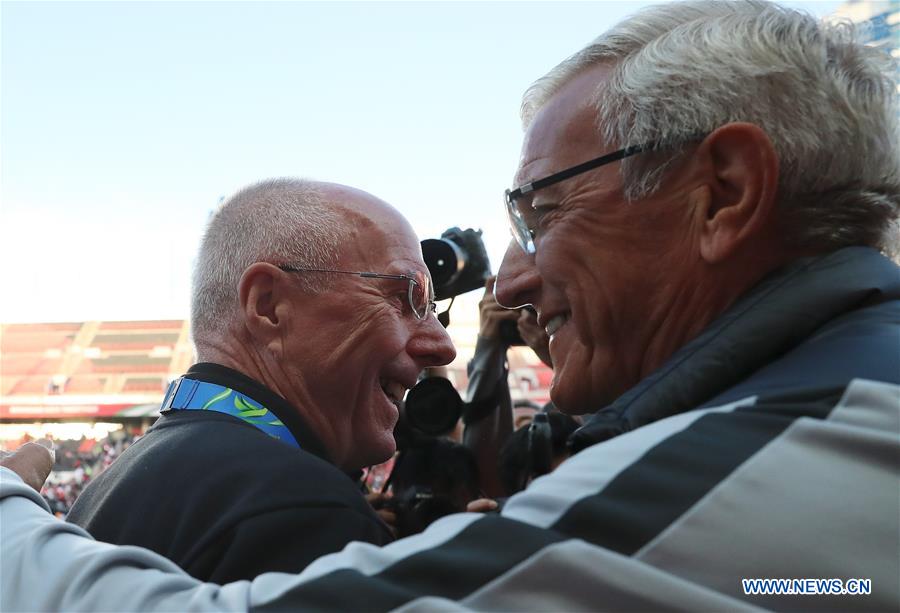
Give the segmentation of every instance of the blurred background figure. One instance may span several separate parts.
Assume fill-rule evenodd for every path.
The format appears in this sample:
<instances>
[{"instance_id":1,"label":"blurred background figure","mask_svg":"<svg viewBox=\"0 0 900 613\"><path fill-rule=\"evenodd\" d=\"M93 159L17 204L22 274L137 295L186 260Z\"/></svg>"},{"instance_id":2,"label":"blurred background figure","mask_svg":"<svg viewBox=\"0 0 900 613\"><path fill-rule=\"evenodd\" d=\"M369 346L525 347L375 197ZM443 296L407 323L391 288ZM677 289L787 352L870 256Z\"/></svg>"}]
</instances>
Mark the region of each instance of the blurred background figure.
<instances>
[{"instance_id":1,"label":"blurred background figure","mask_svg":"<svg viewBox=\"0 0 900 613\"><path fill-rule=\"evenodd\" d=\"M525 489L532 480L555 470L570 454L568 443L569 436L581 425L575 419L556 410L551 404L543 410L534 414L528 424L515 430L506 442L500 452L498 462L498 469L505 493L511 495Z\"/></svg>"},{"instance_id":2,"label":"blurred background figure","mask_svg":"<svg viewBox=\"0 0 900 613\"><path fill-rule=\"evenodd\" d=\"M529 307L511 310L499 305L494 295L495 277L486 278L484 294L479 304L479 330L474 354L468 365L469 381L467 395L470 406L464 417L466 424L464 442L475 454L479 465L482 492L491 498L511 494L505 487L499 475L499 452L515 429L526 426L539 407L534 401L518 400L514 408L510 393L508 352L511 347L527 345L547 366L551 365L548 347L549 340L544 330L537 325L535 311Z\"/></svg>"}]
</instances>

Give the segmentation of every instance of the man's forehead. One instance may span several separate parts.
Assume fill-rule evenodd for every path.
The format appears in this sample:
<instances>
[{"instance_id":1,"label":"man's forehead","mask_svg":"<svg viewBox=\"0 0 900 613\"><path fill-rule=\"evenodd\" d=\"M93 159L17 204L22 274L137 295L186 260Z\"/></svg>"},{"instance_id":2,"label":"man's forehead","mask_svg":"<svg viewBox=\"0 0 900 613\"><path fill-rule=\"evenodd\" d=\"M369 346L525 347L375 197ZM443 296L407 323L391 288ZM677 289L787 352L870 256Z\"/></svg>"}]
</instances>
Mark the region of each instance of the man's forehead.
<instances>
[{"instance_id":1,"label":"man's forehead","mask_svg":"<svg viewBox=\"0 0 900 613\"><path fill-rule=\"evenodd\" d=\"M412 232L392 231L384 231L380 228L370 228L369 231L362 231L343 245L341 257L348 262L358 262L357 266L363 265L374 272L410 273L425 270L425 266L419 242L416 236Z\"/></svg>"},{"instance_id":2,"label":"man's forehead","mask_svg":"<svg viewBox=\"0 0 900 613\"><path fill-rule=\"evenodd\" d=\"M344 228L339 257L341 266L347 269L386 274L429 275L423 259L419 240L407 219L391 205L373 195L353 187L336 184L323 184L323 191L332 204L341 212Z\"/></svg>"},{"instance_id":3,"label":"man's forehead","mask_svg":"<svg viewBox=\"0 0 900 613\"><path fill-rule=\"evenodd\" d=\"M599 141L596 122L598 118L594 104L598 90L608 77L612 67L605 65L597 65L583 71L571 79L552 95L536 114L525 135L517 178L524 181L538 178L530 176L530 166L542 167L547 164L573 164L585 161L579 157L599 154L605 148ZM539 174L548 172L547 168L536 169ZM562 168L551 168L550 173Z\"/></svg>"},{"instance_id":4,"label":"man's forehead","mask_svg":"<svg viewBox=\"0 0 900 613\"><path fill-rule=\"evenodd\" d=\"M380 266L383 270L387 267L417 270L424 266L419 240L406 218L392 206L372 195L355 188L331 184L328 196L339 212L343 222L342 240L339 246L341 260Z\"/></svg>"},{"instance_id":5,"label":"man's forehead","mask_svg":"<svg viewBox=\"0 0 900 613\"><path fill-rule=\"evenodd\" d=\"M385 220L367 219L366 223L358 224L348 232L347 238L341 246L341 258L344 266L356 268L369 272L400 274L413 274L427 271L422 255L421 246L418 238L404 218L400 217L393 224Z\"/></svg>"},{"instance_id":6,"label":"man's forehead","mask_svg":"<svg viewBox=\"0 0 900 613\"><path fill-rule=\"evenodd\" d=\"M396 224L398 218L403 219L399 212L387 203L373 195L353 187L336 184L325 184L323 191L330 205L338 210L346 223L352 228L362 229L368 226L389 227Z\"/></svg>"}]
</instances>

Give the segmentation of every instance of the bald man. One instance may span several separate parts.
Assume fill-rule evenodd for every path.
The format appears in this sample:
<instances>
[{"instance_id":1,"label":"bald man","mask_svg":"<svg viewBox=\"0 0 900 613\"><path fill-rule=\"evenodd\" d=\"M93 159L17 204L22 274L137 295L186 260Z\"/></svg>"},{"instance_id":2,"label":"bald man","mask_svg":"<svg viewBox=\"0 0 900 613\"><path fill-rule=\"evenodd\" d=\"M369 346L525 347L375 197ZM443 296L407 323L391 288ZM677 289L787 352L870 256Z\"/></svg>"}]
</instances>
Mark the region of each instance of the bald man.
<instances>
[{"instance_id":1,"label":"bald man","mask_svg":"<svg viewBox=\"0 0 900 613\"><path fill-rule=\"evenodd\" d=\"M407 221L388 204L362 191L338 185L279 178L250 186L229 199L212 217L199 251L193 282L191 326L199 362L169 387L157 424L84 491L68 517L101 541L147 547L170 558L196 578L220 582L251 578L265 571L298 572L314 559L356 540L380 545L392 540L388 528L375 514L347 474L388 459L395 450L393 431L401 399L425 367L448 364L456 355L447 333L435 317L431 282L418 239Z\"/></svg>"}]
</instances>

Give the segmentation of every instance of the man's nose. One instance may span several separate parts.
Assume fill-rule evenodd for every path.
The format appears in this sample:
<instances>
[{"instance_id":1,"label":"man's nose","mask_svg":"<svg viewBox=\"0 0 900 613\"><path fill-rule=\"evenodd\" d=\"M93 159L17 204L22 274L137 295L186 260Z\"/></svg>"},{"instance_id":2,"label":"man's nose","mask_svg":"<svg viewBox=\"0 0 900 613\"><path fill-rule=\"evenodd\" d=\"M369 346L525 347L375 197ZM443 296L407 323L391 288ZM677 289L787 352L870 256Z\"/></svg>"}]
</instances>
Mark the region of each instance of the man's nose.
<instances>
[{"instance_id":1,"label":"man's nose","mask_svg":"<svg viewBox=\"0 0 900 613\"><path fill-rule=\"evenodd\" d=\"M428 315L425 320L417 322L418 326L413 335L408 346L408 351L419 363L422 368L427 367L447 365L456 358L456 350L444 326L434 316Z\"/></svg>"},{"instance_id":2,"label":"man's nose","mask_svg":"<svg viewBox=\"0 0 900 613\"><path fill-rule=\"evenodd\" d=\"M508 308L516 308L529 304L535 304L541 283L537 270L534 264L534 256L524 252L515 240L511 240L508 246L498 272L494 288L495 297L499 305Z\"/></svg>"}]
</instances>

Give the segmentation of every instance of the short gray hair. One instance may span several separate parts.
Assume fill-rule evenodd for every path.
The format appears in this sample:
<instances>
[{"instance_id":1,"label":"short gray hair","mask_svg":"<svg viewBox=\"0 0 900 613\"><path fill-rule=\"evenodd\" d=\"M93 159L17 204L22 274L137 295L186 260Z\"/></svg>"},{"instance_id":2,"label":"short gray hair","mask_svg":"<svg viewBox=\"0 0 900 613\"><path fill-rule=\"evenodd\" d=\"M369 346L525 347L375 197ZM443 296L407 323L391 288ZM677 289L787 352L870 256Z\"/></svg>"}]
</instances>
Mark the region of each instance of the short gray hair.
<instances>
[{"instance_id":1,"label":"short gray hair","mask_svg":"<svg viewBox=\"0 0 900 613\"><path fill-rule=\"evenodd\" d=\"M337 248L343 224L342 217L324 197L318 183L300 179L280 178L260 182L242 189L226 201L211 216L198 253L193 276L191 312L191 327L194 341L223 333L235 319L239 311L238 285L243 272L252 264L258 262L284 263L315 268L333 267L339 255ZM305 284L310 282L300 274L297 281Z\"/></svg>"},{"instance_id":2,"label":"short gray hair","mask_svg":"<svg viewBox=\"0 0 900 613\"><path fill-rule=\"evenodd\" d=\"M657 190L666 171L690 142L729 122L750 122L763 128L772 141L780 159L779 202L791 240L803 246L830 250L848 245L868 245L895 252L900 195L900 163L896 83L891 78L892 60L885 52L859 43L855 27L848 23L825 24L804 13L759 0L691 0L648 8L618 24L534 83L523 96L522 117L526 128L536 113L562 85L587 68L599 64L609 64L613 70L605 88L597 91L598 135L607 144L621 147L656 142L660 151L624 160L621 167L627 200L643 198Z\"/></svg>"}]
</instances>

